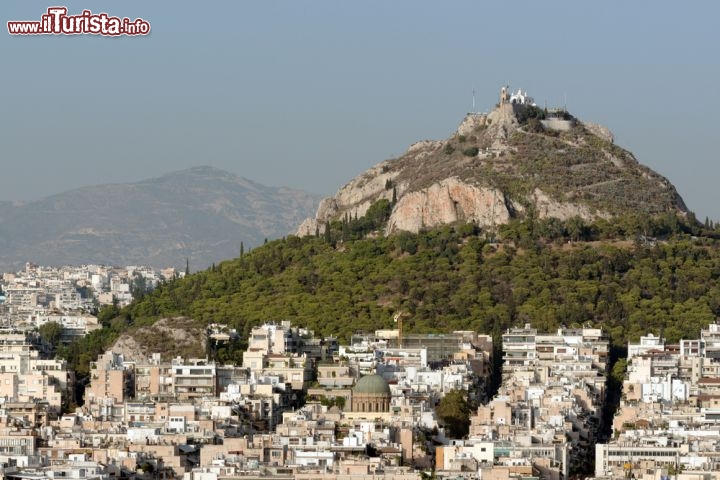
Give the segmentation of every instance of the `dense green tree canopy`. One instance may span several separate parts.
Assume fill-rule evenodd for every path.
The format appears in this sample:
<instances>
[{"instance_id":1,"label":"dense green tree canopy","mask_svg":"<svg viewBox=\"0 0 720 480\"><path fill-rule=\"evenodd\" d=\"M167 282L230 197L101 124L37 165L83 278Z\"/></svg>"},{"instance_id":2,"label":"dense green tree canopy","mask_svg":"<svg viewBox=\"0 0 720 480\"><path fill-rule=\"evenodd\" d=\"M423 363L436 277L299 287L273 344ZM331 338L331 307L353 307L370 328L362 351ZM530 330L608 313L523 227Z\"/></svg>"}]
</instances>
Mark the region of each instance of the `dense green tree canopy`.
<instances>
[{"instance_id":1,"label":"dense green tree canopy","mask_svg":"<svg viewBox=\"0 0 720 480\"><path fill-rule=\"evenodd\" d=\"M407 332L437 332L466 329L493 334L498 339L504 328L529 323L542 330L553 330L563 325L590 324L603 327L618 348L650 331L660 333L670 341L694 337L720 313L720 249L717 241L709 237L691 237L685 232L697 227L684 225L671 215L647 219L631 217L588 224L580 220L536 220L531 217L523 222L514 222L501 228L500 243L488 243L474 225L449 226L418 234L405 233L353 240L353 229L364 230L366 222L349 218L326 236L278 239L208 270L169 282L120 311L111 307L102 312L105 327L64 352L79 371L123 331L152 323L160 317L187 316L202 326L215 321L237 328L244 342L251 327L264 322L288 320L324 335L335 335L347 340L353 332L393 327L392 315L400 309L409 313L403 325ZM386 203L376 206L369 222L376 226L387 213ZM640 232L662 236L657 240L640 240Z\"/></svg>"},{"instance_id":2,"label":"dense green tree canopy","mask_svg":"<svg viewBox=\"0 0 720 480\"><path fill-rule=\"evenodd\" d=\"M63 328L61 324L55 321L51 321L46 323L45 323L39 327L39 333L40 337L46 344L51 346L54 350L59 344Z\"/></svg>"},{"instance_id":3,"label":"dense green tree canopy","mask_svg":"<svg viewBox=\"0 0 720 480\"><path fill-rule=\"evenodd\" d=\"M459 390L452 390L443 396L436 408L435 412L438 418L446 426L446 435L451 438L464 438L469 432L471 409L466 397L467 392Z\"/></svg>"}]
</instances>

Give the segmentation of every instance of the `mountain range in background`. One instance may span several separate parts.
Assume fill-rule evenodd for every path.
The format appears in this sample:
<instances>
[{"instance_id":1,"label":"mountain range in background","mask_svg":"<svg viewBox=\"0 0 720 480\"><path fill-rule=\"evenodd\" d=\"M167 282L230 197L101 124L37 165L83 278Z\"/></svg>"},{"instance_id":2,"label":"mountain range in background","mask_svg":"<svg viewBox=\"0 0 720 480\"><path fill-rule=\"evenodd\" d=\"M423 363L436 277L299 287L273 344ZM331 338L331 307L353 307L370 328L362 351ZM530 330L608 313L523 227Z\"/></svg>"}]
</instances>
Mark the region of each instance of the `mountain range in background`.
<instances>
[{"instance_id":1,"label":"mountain range in background","mask_svg":"<svg viewBox=\"0 0 720 480\"><path fill-rule=\"evenodd\" d=\"M16 271L28 261L44 265L89 264L172 266L184 269L188 258L191 270L205 268L215 262L239 256L241 241L246 249L259 245L267 238L271 239L287 235L305 218L311 215L320 199L319 195L284 187L269 187L212 167L196 167L133 183L113 184L85 187L26 203L0 202L0 271Z\"/></svg>"}]
</instances>

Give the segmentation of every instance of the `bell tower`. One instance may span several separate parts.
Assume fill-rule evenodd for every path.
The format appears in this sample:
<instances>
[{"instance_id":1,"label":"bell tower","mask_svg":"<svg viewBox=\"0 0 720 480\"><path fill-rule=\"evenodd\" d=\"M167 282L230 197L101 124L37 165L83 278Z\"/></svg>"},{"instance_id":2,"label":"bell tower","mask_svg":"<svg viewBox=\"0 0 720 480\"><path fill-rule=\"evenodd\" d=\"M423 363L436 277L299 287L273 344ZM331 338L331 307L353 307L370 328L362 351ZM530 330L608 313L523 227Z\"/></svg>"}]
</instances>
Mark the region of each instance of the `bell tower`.
<instances>
[{"instance_id":1,"label":"bell tower","mask_svg":"<svg viewBox=\"0 0 720 480\"><path fill-rule=\"evenodd\" d=\"M500 98L499 105L501 106L505 105L508 101L510 97L509 92L509 86L503 86L501 89L500 94Z\"/></svg>"}]
</instances>

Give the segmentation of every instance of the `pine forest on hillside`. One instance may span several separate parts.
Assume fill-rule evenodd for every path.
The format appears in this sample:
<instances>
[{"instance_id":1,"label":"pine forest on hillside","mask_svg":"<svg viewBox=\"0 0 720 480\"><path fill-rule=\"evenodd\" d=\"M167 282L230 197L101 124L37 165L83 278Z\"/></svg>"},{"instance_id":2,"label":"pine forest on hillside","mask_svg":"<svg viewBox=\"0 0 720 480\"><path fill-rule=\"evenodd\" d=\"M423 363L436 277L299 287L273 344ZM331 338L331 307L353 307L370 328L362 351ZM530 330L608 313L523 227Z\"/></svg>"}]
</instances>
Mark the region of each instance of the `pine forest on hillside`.
<instances>
[{"instance_id":1,"label":"pine forest on hillside","mask_svg":"<svg viewBox=\"0 0 720 480\"><path fill-rule=\"evenodd\" d=\"M463 329L493 334L497 340L506 327L528 324L549 332L559 327L590 324L606 329L616 350L647 332L661 334L671 342L695 336L720 313L720 249L711 225L703 227L693 220L668 214L653 217L630 216L588 224L577 218L562 222L556 219L515 221L501 228L497 239L469 224L448 226L417 234L403 233L391 236L365 235L381 223L388 210L379 204L363 219L338 221L322 236L300 238L292 236L272 242L186 278L166 283L120 311L110 307L99 314L105 327L60 351L80 375L87 374L87 365L120 335L167 317L189 317L195 326L222 322L240 331L243 344L251 327L269 321L289 320L325 336L334 335L346 341L353 332L393 327L392 315L399 310L409 313L404 325L407 332L441 332ZM216 360L237 362L242 345L232 351L218 351ZM172 346L147 344L147 348L168 349Z\"/></svg>"}]
</instances>

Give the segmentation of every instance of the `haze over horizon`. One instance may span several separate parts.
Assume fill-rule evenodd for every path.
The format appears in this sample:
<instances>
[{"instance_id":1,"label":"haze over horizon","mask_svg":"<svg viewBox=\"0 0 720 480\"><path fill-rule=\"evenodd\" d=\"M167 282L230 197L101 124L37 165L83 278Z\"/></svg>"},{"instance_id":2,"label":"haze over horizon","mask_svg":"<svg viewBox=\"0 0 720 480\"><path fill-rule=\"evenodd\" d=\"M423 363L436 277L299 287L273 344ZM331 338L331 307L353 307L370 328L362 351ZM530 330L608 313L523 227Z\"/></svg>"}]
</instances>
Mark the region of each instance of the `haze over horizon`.
<instances>
[{"instance_id":1,"label":"haze over horizon","mask_svg":"<svg viewBox=\"0 0 720 480\"><path fill-rule=\"evenodd\" d=\"M540 105L566 105L581 120L604 124L615 134L615 143L633 152L639 161L670 179L698 218L720 219L720 190L714 186L720 167L715 161L715 115L720 109L720 98L714 91L720 72L716 59L720 36L715 23L720 7L712 2L696 2L692 8L671 2L582 4L568 1L543 4L512 2L355 2L214 2L211 9L200 9L196 3L174 1L172 10L154 2L62 2L73 15L85 10L148 20L153 29L148 37L52 36L14 36L7 34L0 44L5 72L0 119L0 135L5 157L0 184L0 199L29 201L83 186L136 181L199 165L210 165L267 185L280 185L328 195L370 166L397 155L418 140L447 138L470 109L474 89L479 111L493 107L501 84L527 90ZM51 4L34 1L7 1L0 5L3 20L38 20Z\"/></svg>"},{"instance_id":2,"label":"haze over horizon","mask_svg":"<svg viewBox=\"0 0 720 480\"><path fill-rule=\"evenodd\" d=\"M113 182L102 182L84 185L80 185L56 192L50 192L40 197L21 200L0 198L0 202L4 201L22 205L24 205L44 200L50 197L58 196L84 189L92 189L105 186L114 186L133 185L146 182L150 182L175 176L181 176L186 173L196 172L203 173L210 173L206 170L213 170L217 173L225 174L236 177L252 185L275 188L285 188L311 194L318 195L317 193L303 190L287 185L278 184L274 185L263 184L245 176L222 168L207 164L199 164L168 171L157 174L140 178Z\"/></svg>"}]
</instances>

